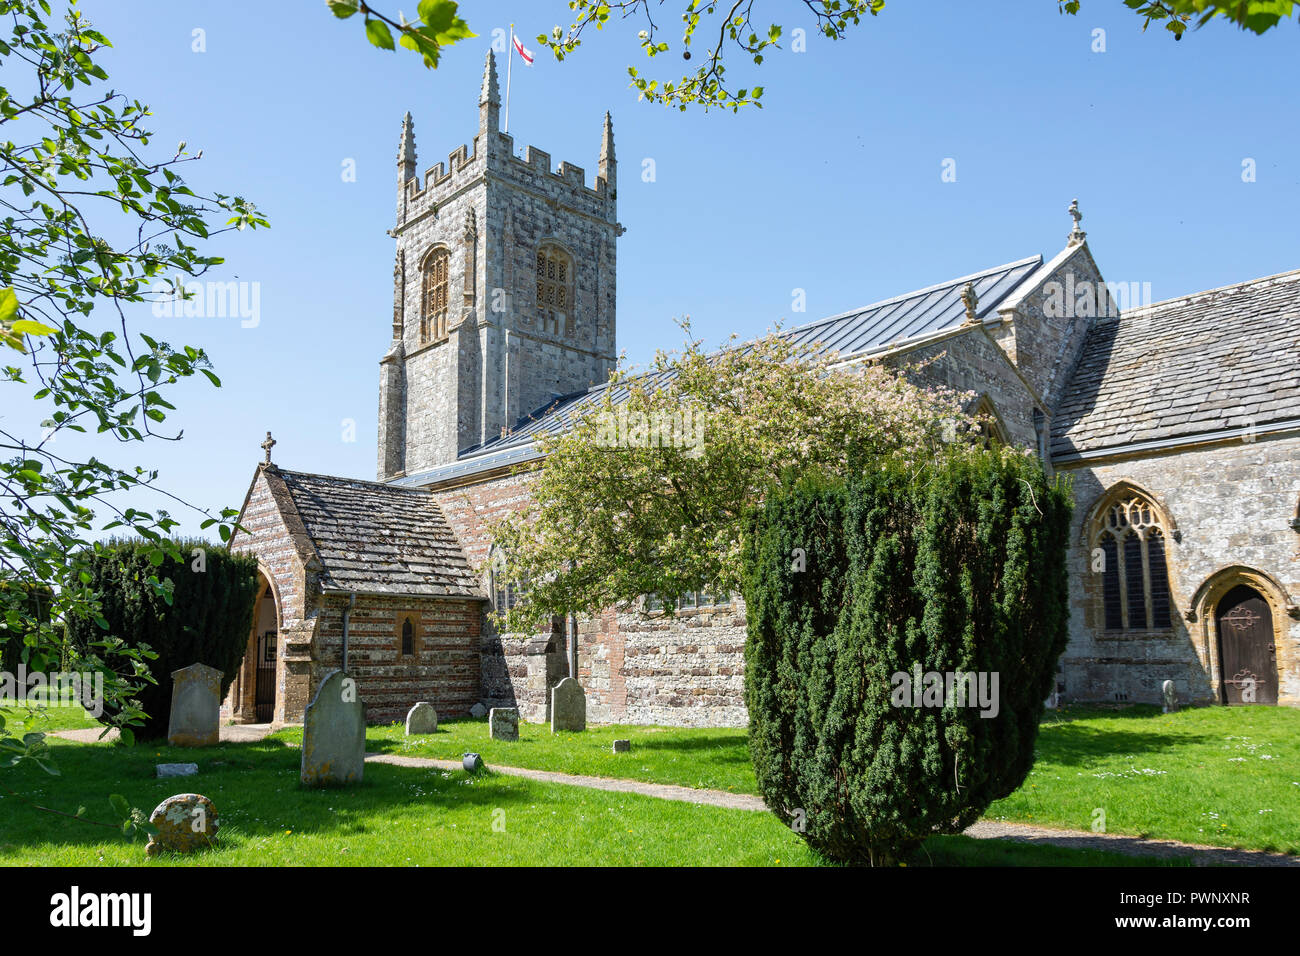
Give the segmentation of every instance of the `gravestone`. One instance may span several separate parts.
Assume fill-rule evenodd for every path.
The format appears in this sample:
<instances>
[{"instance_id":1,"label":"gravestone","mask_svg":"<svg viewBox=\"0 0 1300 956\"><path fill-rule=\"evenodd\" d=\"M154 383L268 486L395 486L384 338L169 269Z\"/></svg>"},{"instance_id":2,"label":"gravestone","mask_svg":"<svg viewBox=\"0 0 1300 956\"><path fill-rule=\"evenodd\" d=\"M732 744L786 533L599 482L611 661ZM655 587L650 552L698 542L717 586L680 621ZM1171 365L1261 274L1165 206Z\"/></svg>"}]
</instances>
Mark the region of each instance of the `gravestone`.
<instances>
[{"instance_id":1,"label":"gravestone","mask_svg":"<svg viewBox=\"0 0 1300 956\"><path fill-rule=\"evenodd\" d=\"M477 719L480 719L488 714L488 708L480 702L476 702L470 709L471 716Z\"/></svg>"},{"instance_id":2,"label":"gravestone","mask_svg":"<svg viewBox=\"0 0 1300 956\"><path fill-rule=\"evenodd\" d=\"M627 753L631 751L630 740L626 739L617 739L613 741L613 753Z\"/></svg>"},{"instance_id":3,"label":"gravestone","mask_svg":"<svg viewBox=\"0 0 1300 956\"><path fill-rule=\"evenodd\" d=\"M585 731L586 723L586 711L585 692L577 680L571 677L566 677L557 684L551 693L551 724L552 732L565 731Z\"/></svg>"},{"instance_id":4,"label":"gravestone","mask_svg":"<svg viewBox=\"0 0 1300 956\"><path fill-rule=\"evenodd\" d=\"M415 704L407 714L405 732L407 736L414 735L436 733L438 724L436 711L430 703L421 701Z\"/></svg>"},{"instance_id":5,"label":"gravestone","mask_svg":"<svg viewBox=\"0 0 1300 956\"><path fill-rule=\"evenodd\" d=\"M1163 713L1169 713L1176 712L1178 708L1176 687L1173 680L1165 680L1162 685L1163 707Z\"/></svg>"},{"instance_id":6,"label":"gravestone","mask_svg":"<svg viewBox=\"0 0 1300 956\"><path fill-rule=\"evenodd\" d=\"M517 708L492 708L489 713L490 739L510 741L518 741L518 733L519 713Z\"/></svg>"},{"instance_id":7,"label":"gravestone","mask_svg":"<svg viewBox=\"0 0 1300 956\"><path fill-rule=\"evenodd\" d=\"M200 848L210 846L216 837L219 826L217 813L211 801L204 795L188 793L169 797L157 806L148 820L159 831L151 837L144 850L148 856L156 856L164 849L186 854Z\"/></svg>"},{"instance_id":8,"label":"gravestone","mask_svg":"<svg viewBox=\"0 0 1300 956\"><path fill-rule=\"evenodd\" d=\"M180 777L194 775L198 774L198 767L196 763L166 763L156 765L156 774L157 778L165 778Z\"/></svg>"},{"instance_id":9,"label":"gravestone","mask_svg":"<svg viewBox=\"0 0 1300 956\"><path fill-rule=\"evenodd\" d=\"M365 724L363 707L357 692L355 680L340 670L333 670L323 679L312 702L305 711L302 750L301 781L308 786L357 783L362 780L365 748Z\"/></svg>"},{"instance_id":10,"label":"gravestone","mask_svg":"<svg viewBox=\"0 0 1300 956\"><path fill-rule=\"evenodd\" d=\"M222 672L201 662L172 672L172 691L168 738L168 743L174 746L203 746L216 745L219 741L219 718Z\"/></svg>"},{"instance_id":11,"label":"gravestone","mask_svg":"<svg viewBox=\"0 0 1300 956\"><path fill-rule=\"evenodd\" d=\"M467 772L476 773L483 768L483 763L479 754L475 753L465 753L463 756L462 766Z\"/></svg>"}]
</instances>

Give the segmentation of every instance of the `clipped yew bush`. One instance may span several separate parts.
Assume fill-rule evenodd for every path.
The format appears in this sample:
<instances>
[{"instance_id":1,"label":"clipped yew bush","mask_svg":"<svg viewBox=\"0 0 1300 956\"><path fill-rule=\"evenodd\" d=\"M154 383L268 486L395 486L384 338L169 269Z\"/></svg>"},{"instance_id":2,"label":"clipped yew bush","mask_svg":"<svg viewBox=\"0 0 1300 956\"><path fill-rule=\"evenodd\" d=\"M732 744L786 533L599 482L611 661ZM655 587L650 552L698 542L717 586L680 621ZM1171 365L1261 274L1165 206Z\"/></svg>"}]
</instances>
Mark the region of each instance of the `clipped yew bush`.
<instances>
[{"instance_id":1,"label":"clipped yew bush","mask_svg":"<svg viewBox=\"0 0 1300 956\"><path fill-rule=\"evenodd\" d=\"M751 519L746 540L744 590L748 612L745 691L750 723L750 746L761 794L774 813L831 861L891 866L933 833L957 833L978 819L992 802L1018 789L1032 766L1039 722L1067 639L1067 539L1071 505L1067 487L1045 477L1038 460L1016 450L953 449L927 463L886 462L845 484L805 477L768 498ZM988 705L947 686L946 675L974 672L989 692Z\"/></svg>"},{"instance_id":2,"label":"clipped yew bush","mask_svg":"<svg viewBox=\"0 0 1300 956\"><path fill-rule=\"evenodd\" d=\"M68 620L68 641L81 650L97 642L118 640L158 655L145 658L152 682L125 671L119 675L138 685L137 699L146 716L143 725L134 729L135 738L150 739L166 736L170 714L171 672L199 662L221 670L223 695L233 681L246 650L257 593L257 562L253 556L233 553L204 539L174 541L179 556L165 554L149 541L112 541L87 556L88 586L99 595L101 622L76 616ZM99 720L110 724L119 710L109 704ZM168 585L161 594L151 578Z\"/></svg>"}]
</instances>

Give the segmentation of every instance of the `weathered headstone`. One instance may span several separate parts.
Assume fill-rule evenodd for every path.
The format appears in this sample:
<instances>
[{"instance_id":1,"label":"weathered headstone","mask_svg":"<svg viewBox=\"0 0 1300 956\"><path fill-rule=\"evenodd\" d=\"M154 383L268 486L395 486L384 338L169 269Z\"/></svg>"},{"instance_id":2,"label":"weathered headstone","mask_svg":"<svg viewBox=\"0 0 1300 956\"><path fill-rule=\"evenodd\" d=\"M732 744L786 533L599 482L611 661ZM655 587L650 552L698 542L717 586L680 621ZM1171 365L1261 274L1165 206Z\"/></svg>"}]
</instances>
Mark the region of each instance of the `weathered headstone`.
<instances>
[{"instance_id":1,"label":"weathered headstone","mask_svg":"<svg viewBox=\"0 0 1300 956\"><path fill-rule=\"evenodd\" d=\"M1163 712L1168 713L1176 712L1178 708L1176 685L1173 680L1167 679L1162 683L1162 693L1164 705Z\"/></svg>"},{"instance_id":2,"label":"weathered headstone","mask_svg":"<svg viewBox=\"0 0 1300 956\"><path fill-rule=\"evenodd\" d=\"M416 703L407 714L405 728L406 736L436 733L438 724L436 711L430 703L422 701Z\"/></svg>"},{"instance_id":3,"label":"weathered headstone","mask_svg":"<svg viewBox=\"0 0 1300 956\"><path fill-rule=\"evenodd\" d=\"M613 753L627 753L631 751L630 740L626 739L617 739L613 741Z\"/></svg>"},{"instance_id":4,"label":"weathered headstone","mask_svg":"<svg viewBox=\"0 0 1300 956\"><path fill-rule=\"evenodd\" d=\"M219 741L219 719L222 672L201 662L172 672L171 677L173 682L169 723L168 742L174 746L203 746L216 745Z\"/></svg>"},{"instance_id":5,"label":"weathered headstone","mask_svg":"<svg viewBox=\"0 0 1300 956\"><path fill-rule=\"evenodd\" d=\"M465 753L463 756L462 766L468 772L475 773L483 768L483 763L479 754L475 753Z\"/></svg>"},{"instance_id":6,"label":"weathered headstone","mask_svg":"<svg viewBox=\"0 0 1300 956\"><path fill-rule=\"evenodd\" d=\"M477 719L480 719L488 714L489 710L485 705L480 702L476 702L470 709L471 716Z\"/></svg>"},{"instance_id":7,"label":"weathered headstone","mask_svg":"<svg viewBox=\"0 0 1300 956\"><path fill-rule=\"evenodd\" d=\"M510 741L517 741L519 736L518 731L519 713L517 708L492 708L489 713L489 726L491 739Z\"/></svg>"},{"instance_id":8,"label":"weathered headstone","mask_svg":"<svg viewBox=\"0 0 1300 956\"><path fill-rule=\"evenodd\" d=\"M217 835L219 824L216 809L206 796L190 793L171 796L157 806L148 820L159 831L150 837L145 849L147 856L155 856L164 849L184 853L212 845Z\"/></svg>"},{"instance_id":9,"label":"weathered headstone","mask_svg":"<svg viewBox=\"0 0 1300 956\"><path fill-rule=\"evenodd\" d=\"M323 679L312 702L305 711L302 750L301 781L310 786L356 783L362 781L365 749L365 725L363 707L358 695L355 680L339 670L333 670Z\"/></svg>"},{"instance_id":10,"label":"weathered headstone","mask_svg":"<svg viewBox=\"0 0 1300 956\"><path fill-rule=\"evenodd\" d=\"M584 731L586 726L586 711L585 692L577 680L571 677L566 677L553 688L551 702L551 727L553 732L564 731Z\"/></svg>"},{"instance_id":11,"label":"weathered headstone","mask_svg":"<svg viewBox=\"0 0 1300 956\"><path fill-rule=\"evenodd\" d=\"M196 763L167 763L156 765L156 774L157 778L168 778L189 776L198 774L198 767Z\"/></svg>"}]
</instances>

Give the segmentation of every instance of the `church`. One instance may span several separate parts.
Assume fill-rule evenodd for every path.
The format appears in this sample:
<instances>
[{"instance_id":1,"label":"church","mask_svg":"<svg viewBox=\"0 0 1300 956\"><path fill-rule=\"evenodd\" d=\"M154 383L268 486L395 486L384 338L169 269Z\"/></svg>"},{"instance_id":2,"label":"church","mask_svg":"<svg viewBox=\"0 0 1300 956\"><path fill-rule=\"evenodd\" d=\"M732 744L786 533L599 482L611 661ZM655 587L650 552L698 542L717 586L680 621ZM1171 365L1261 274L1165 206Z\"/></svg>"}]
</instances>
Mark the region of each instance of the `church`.
<instances>
[{"instance_id":1,"label":"church","mask_svg":"<svg viewBox=\"0 0 1300 956\"><path fill-rule=\"evenodd\" d=\"M651 595L631 610L595 609L536 634L498 634L486 613L515 599L494 577L489 522L528 502L531 471L544 466L537 440L566 428L585 404L599 400L616 362L617 173L612 122L606 113L593 184L582 169L529 145L521 158L500 126L495 59L487 54L475 141L419 172L412 117L403 119L398 151L392 343L380 360L377 481L293 472L273 462L271 435L248 490L230 547L258 558L260 591L245 661L222 708L236 722L298 723L322 675L341 666L355 677L370 722L400 719L416 701L430 701L443 717L465 716L475 705L518 707L523 720L547 720L550 689L570 674L581 682L592 722L743 727L745 611L740 595L697 592L668 617ZM1183 704L1300 705L1300 270L1151 304L1128 302L1122 287L1108 285L1090 250L1076 203L1065 247L1049 258L1035 254L819 320L786 333L837 352L841 361L925 365L926 377L977 396L971 407L990 416L998 440L1032 449L1050 472L1068 474L1076 502L1072 532L1070 637L1054 697L1061 702L1158 703L1167 680Z\"/></svg>"}]
</instances>

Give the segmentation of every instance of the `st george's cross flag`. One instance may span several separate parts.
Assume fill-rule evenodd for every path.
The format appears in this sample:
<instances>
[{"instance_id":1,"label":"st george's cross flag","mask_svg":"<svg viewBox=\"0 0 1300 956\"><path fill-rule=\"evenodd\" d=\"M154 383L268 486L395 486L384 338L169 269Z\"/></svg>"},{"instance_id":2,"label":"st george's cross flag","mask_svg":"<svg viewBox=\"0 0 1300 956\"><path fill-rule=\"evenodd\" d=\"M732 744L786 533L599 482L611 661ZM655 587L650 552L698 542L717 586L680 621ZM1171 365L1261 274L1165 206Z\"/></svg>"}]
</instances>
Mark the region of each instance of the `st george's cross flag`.
<instances>
[{"instance_id":1,"label":"st george's cross flag","mask_svg":"<svg viewBox=\"0 0 1300 956\"><path fill-rule=\"evenodd\" d=\"M525 48L518 36L513 36L512 39L516 50L527 65L531 66L534 61L534 56L532 52Z\"/></svg>"}]
</instances>

